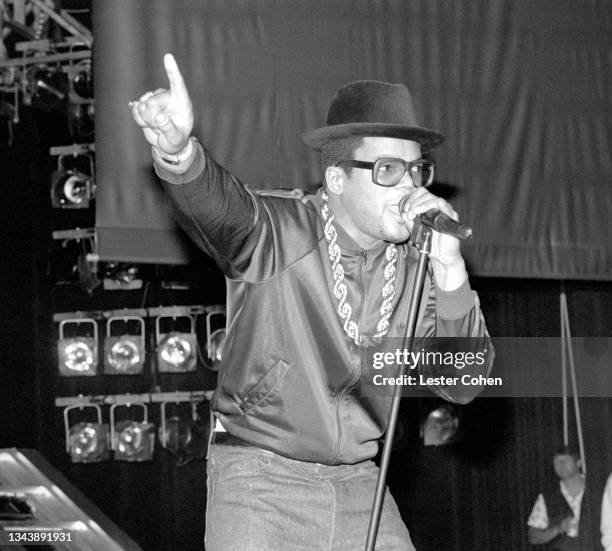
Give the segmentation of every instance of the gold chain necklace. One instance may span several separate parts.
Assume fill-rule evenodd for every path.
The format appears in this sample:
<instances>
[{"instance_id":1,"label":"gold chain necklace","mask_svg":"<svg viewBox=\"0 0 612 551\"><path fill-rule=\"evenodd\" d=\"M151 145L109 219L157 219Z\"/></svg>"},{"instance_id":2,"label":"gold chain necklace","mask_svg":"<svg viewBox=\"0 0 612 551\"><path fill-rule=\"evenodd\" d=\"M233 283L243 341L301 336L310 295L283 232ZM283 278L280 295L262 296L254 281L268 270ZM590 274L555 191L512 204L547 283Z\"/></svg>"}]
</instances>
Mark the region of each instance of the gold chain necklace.
<instances>
[{"instance_id":1,"label":"gold chain necklace","mask_svg":"<svg viewBox=\"0 0 612 551\"><path fill-rule=\"evenodd\" d=\"M347 299L348 291L344 279L345 275L341 260L341 250L337 243L337 231L333 223L335 215L328 205L328 195L324 189L321 194L321 214L324 225L324 233L328 246L328 252L331 263L334 282L333 293L338 303L337 312L343 325L345 333L354 341L357 346L364 347L373 346L379 344L382 337L389 331L389 321L394 309L393 300L395 296L395 289L397 249L394 243L388 243L385 254L387 262L384 269L384 284L382 290L382 303L379 311L381 316L376 328L376 332L373 338L362 337L357 323L352 318L352 308Z\"/></svg>"}]
</instances>

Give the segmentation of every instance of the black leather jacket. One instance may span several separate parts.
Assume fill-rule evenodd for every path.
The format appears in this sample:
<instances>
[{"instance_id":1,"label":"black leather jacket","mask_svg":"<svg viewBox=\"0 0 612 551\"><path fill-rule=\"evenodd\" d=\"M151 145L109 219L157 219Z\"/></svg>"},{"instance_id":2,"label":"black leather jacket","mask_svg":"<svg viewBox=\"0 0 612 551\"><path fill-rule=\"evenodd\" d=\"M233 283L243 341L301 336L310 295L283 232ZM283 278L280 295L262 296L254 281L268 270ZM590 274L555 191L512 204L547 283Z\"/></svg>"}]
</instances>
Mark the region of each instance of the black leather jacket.
<instances>
[{"instance_id":1,"label":"black leather jacket","mask_svg":"<svg viewBox=\"0 0 612 551\"><path fill-rule=\"evenodd\" d=\"M389 395L366 395L360 392L362 365L361 351L345 333L336 310L330 261L319 210L320 194L306 195L299 191L256 192L246 188L199 147L196 159L187 173L178 177L157 166L176 218L198 246L215 259L227 277L227 334L224 360L212 406L224 427L234 436L287 457L326 464L356 463L374 457L378 449L378 440L384 432L390 403ZM417 332L421 336L479 336L487 359L479 372L487 374L492 363L493 354L477 297L467 282L455 292L445 292L435 287L428 276L425 286ZM372 335L379 319L386 243L365 252L341 228L337 227L348 294L357 321L363 335ZM405 332L408 302L418 256L413 246L406 243L398 245L395 309L390 321L389 336L401 337ZM468 401L481 390L433 385L431 390L450 400Z\"/></svg>"}]
</instances>

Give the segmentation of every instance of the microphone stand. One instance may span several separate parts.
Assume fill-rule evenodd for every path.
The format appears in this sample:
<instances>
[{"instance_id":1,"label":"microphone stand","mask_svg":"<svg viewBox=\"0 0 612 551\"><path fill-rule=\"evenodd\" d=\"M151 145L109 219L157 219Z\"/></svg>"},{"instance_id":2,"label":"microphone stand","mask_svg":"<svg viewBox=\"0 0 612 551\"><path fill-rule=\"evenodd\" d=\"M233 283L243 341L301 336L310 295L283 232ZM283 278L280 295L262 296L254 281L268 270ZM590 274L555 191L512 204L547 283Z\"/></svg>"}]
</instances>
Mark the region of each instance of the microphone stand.
<instances>
[{"instance_id":1,"label":"microphone stand","mask_svg":"<svg viewBox=\"0 0 612 551\"><path fill-rule=\"evenodd\" d=\"M382 452L379 472L370 519L365 550L374 551L385 492L385 486L391 452L397 421L401 396L401 385L395 385L385 439ZM414 336L425 275L428 256L431 250L432 233L431 229L421 225L416 244L419 255L416 274L409 304L407 330L404 339L404 349L411 349ZM406 364L401 364L398 375L402 380L406 370Z\"/></svg>"}]
</instances>

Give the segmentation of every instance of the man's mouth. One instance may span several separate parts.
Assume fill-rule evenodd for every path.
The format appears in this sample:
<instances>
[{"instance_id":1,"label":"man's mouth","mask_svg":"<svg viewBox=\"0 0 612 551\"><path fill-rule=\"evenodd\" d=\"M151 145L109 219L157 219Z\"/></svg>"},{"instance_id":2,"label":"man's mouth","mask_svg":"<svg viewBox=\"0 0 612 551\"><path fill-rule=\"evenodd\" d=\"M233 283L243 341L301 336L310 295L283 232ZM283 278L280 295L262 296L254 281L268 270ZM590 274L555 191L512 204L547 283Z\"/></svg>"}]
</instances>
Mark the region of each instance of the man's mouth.
<instances>
[{"instance_id":1,"label":"man's mouth","mask_svg":"<svg viewBox=\"0 0 612 551\"><path fill-rule=\"evenodd\" d=\"M392 206L391 210L393 214L393 215L397 217L402 224L407 226L409 227L400 209L400 205L401 204L397 203L393 205Z\"/></svg>"}]
</instances>

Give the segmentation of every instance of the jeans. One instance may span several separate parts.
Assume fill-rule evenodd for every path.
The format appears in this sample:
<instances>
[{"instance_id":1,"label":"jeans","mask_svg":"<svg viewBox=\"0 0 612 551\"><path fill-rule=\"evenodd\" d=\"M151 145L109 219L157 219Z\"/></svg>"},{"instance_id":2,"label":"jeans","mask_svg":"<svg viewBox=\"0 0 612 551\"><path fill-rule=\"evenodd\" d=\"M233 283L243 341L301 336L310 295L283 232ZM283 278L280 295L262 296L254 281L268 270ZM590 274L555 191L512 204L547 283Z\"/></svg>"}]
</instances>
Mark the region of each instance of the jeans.
<instances>
[{"instance_id":1,"label":"jeans","mask_svg":"<svg viewBox=\"0 0 612 551\"><path fill-rule=\"evenodd\" d=\"M378 472L377 467L371 460L355 465L330 466L293 460L257 448L225 445L212 445L209 450L207 472L206 551L358 551L364 548ZM387 488L376 543L375 551L415 551L407 531L394 501Z\"/></svg>"}]
</instances>

